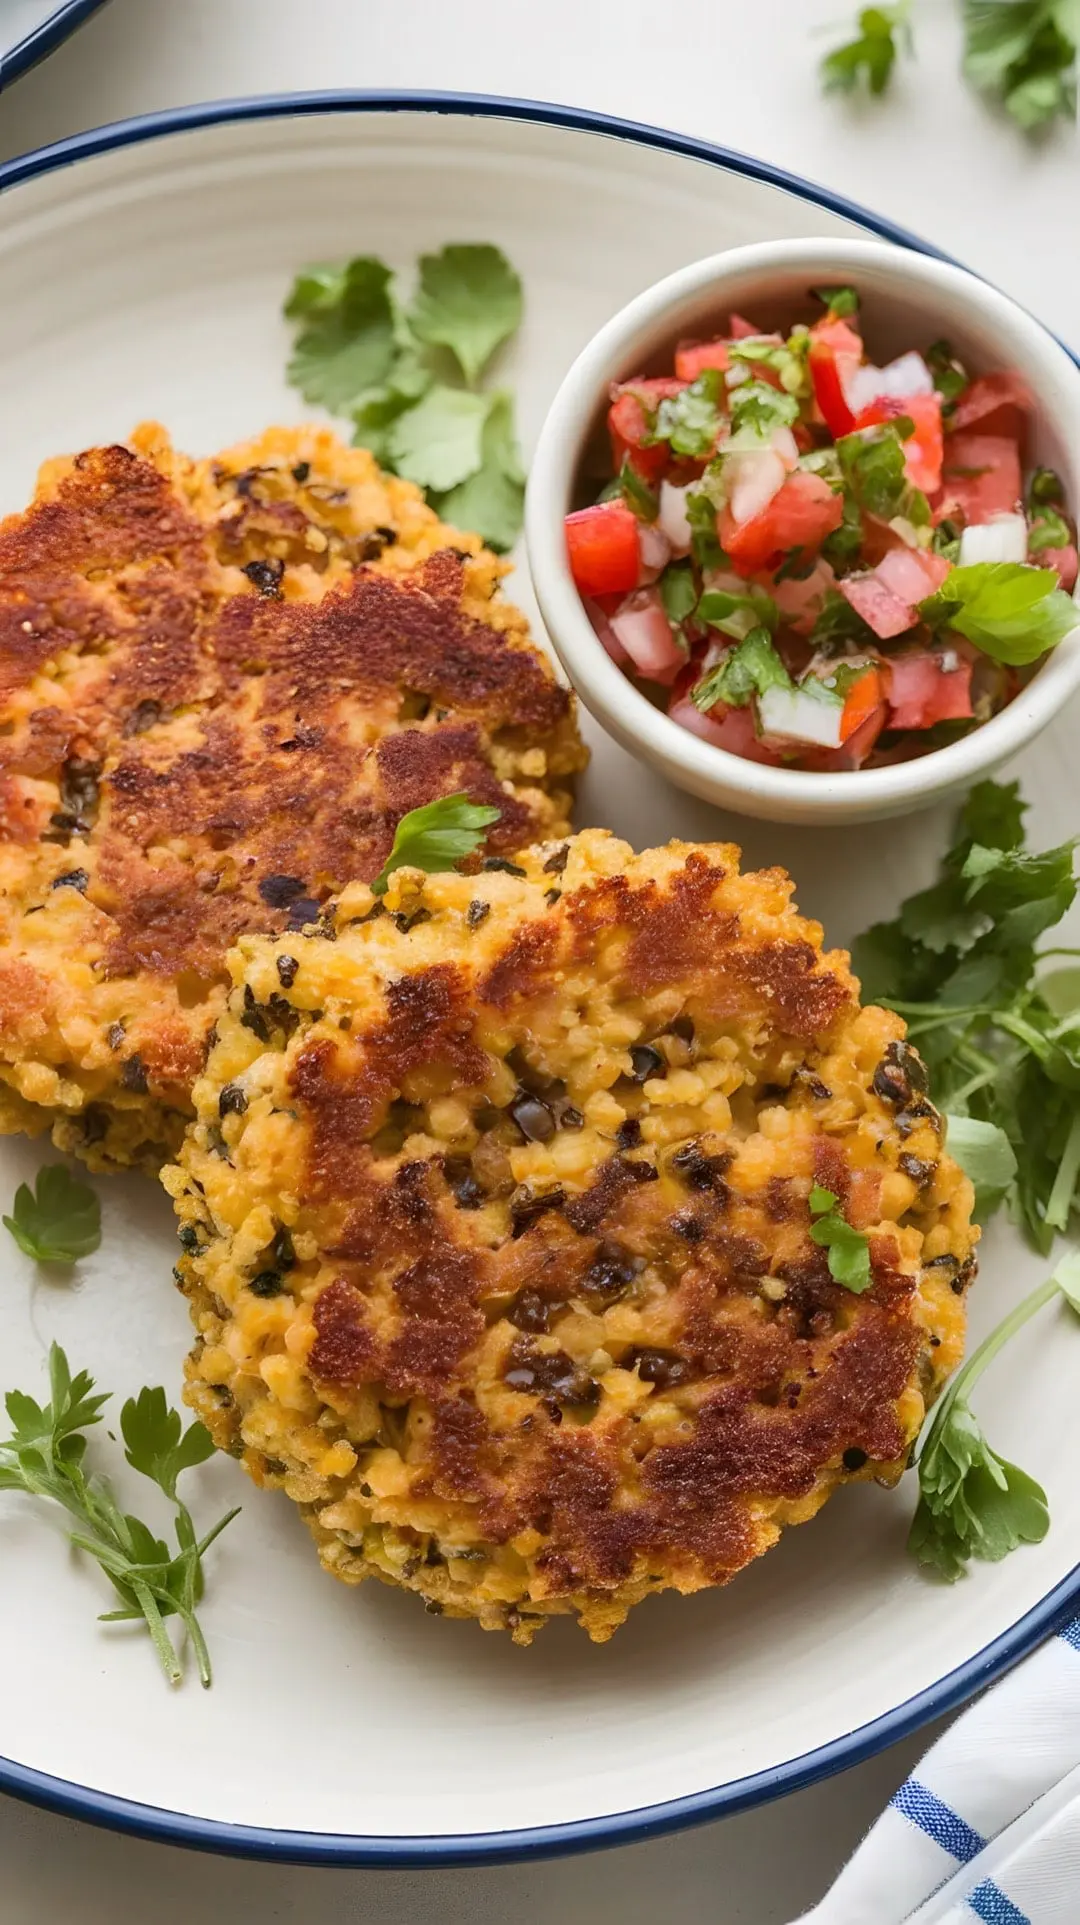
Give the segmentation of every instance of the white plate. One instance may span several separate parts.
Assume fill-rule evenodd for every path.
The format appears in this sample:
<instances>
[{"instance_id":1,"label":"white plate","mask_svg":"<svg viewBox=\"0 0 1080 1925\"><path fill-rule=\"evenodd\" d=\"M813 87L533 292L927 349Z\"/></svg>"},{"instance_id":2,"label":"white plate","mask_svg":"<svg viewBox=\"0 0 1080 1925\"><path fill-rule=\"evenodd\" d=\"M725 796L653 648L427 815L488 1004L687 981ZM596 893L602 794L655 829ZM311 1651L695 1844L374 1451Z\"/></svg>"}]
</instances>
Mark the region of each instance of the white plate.
<instances>
[{"instance_id":1,"label":"white plate","mask_svg":"<svg viewBox=\"0 0 1080 1925\"><path fill-rule=\"evenodd\" d=\"M64 0L64 4L57 4L57 0L0 0L0 90L9 84L53 51L103 4L105 0Z\"/></svg>"},{"instance_id":2,"label":"white plate","mask_svg":"<svg viewBox=\"0 0 1080 1925\"><path fill-rule=\"evenodd\" d=\"M239 1500L244 1512L213 1554L205 1623L217 1667L214 1689L167 1692L143 1635L96 1625L102 1586L36 1513L0 1498L0 1786L87 1817L219 1849L341 1862L432 1863L612 1842L747 1804L854 1761L963 1697L1034 1644L1070 1605L1079 1532L1080 1334L1051 1310L979 1388L979 1406L995 1444L1047 1483L1055 1521L1047 1541L946 1589L925 1580L903 1552L912 1491L849 1490L725 1591L647 1602L604 1649L559 1620L526 1652L467 1623L432 1622L413 1598L377 1587L339 1589L319 1571L305 1529L286 1499L258 1494L224 1458L196 1475L199 1515ZM500 242L524 275L528 318L507 365L528 447L566 364L600 322L649 281L713 249L756 239L849 231L858 213L687 141L559 110L428 97L426 101L343 99L201 109L90 136L0 170L0 377L4 392L0 509L22 505L41 457L123 435L143 416L161 417L182 447L203 452L304 412L282 379L288 340L279 305L293 271L310 260L375 251L408 271L418 252L456 238ZM175 1390L188 1334L184 1308L169 1286L173 1228L164 1197L136 1179L104 1181L105 1239L73 1287L42 1280L4 1237L4 1385L35 1386L51 1336L118 1392L158 1379ZM751 860L786 862L799 880L801 901L841 941L927 879L946 838L948 820L930 815L869 831L811 832L735 822L673 790L590 729L595 754L578 812L645 845L674 836L739 838ZM1075 754L1064 717L1020 767L1040 843L1076 828ZM972 1309L976 1335L1041 1272L1014 1232L992 1235ZM0 1144L0 1200L42 1160L39 1146Z\"/></svg>"}]
</instances>

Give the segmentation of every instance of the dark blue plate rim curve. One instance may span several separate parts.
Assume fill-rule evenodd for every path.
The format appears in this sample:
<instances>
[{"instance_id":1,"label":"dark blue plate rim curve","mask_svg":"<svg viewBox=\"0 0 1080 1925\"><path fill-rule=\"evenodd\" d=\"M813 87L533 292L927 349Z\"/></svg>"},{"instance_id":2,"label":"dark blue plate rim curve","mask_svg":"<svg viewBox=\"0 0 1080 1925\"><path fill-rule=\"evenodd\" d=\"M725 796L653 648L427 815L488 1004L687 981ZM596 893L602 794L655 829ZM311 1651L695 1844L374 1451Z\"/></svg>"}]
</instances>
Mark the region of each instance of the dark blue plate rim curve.
<instances>
[{"instance_id":1,"label":"dark blue plate rim curve","mask_svg":"<svg viewBox=\"0 0 1080 1925\"><path fill-rule=\"evenodd\" d=\"M969 1661L890 1712L784 1764L692 1795L599 1818L489 1833L435 1835L424 1839L268 1829L166 1811L70 1782L0 1757L0 1790L59 1813L152 1840L234 1856L317 1865L423 1869L536 1858L641 1841L752 1807L856 1765L937 1717L952 1711L1035 1649L1075 1612L1080 1604L1080 1564L1037 1605ZM0 191L91 157L158 137L224 123L316 114L406 111L517 120L606 136L701 161L785 191L899 245L942 258L941 251L901 227L814 183L758 160L696 138L644 124L561 105L491 96L436 92L329 91L208 102L121 121L55 143L0 165Z\"/></svg>"},{"instance_id":2,"label":"dark blue plate rim curve","mask_svg":"<svg viewBox=\"0 0 1080 1925\"><path fill-rule=\"evenodd\" d=\"M66 0L66 4L56 6L44 20L5 54L0 55L0 90L5 88L50 54L105 4L107 0Z\"/></svg>"}]
</instances>

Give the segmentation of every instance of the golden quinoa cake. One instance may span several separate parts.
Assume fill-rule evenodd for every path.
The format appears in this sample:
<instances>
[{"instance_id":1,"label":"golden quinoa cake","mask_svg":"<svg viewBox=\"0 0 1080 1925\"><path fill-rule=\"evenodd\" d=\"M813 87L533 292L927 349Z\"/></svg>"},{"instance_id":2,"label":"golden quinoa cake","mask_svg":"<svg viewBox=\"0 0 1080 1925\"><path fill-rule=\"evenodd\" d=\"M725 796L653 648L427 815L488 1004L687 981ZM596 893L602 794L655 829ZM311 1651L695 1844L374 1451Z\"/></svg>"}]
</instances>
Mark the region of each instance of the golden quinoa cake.
<instances>
[{"instance_id":1,"label":"golden quinoa cake","mask_svg":"<svg viewBox=\"0 0 1080 1925\"><path fill-rule=\"evenodd\" d=\"M152 423L130 441L46 464L31 508L0 523L0 1130L53 1130L54 1141L98 1167L157 1163L177 1150L209 1030L223 1002L228 946L250 930L281 931L313 920L342 885L379 871L402 813L457 789L502 809L489 843L496 854L568 828L571 777L584 760L570 698L529 638L524 618L497 593L505 567L472 536L441 525L412 484L383 475L370 455L317 428L275 429L208 462L187 460Z\"/></svg>"},{"instance_id":2,"label":"golden quinoa cake","mask_svg":"<svg viewBox=\"0 0 1080 1925\"><path fill-rule=\"evenodd\" d=\"M418 1591L432 1612L473 1617L526 1643L549 1615L571 1613L600 1641L650 1592L723 1584L849 1478L897 1479L931 1398L960 1358L975 1244L969 1183L945 1152L921 1063L894 1014L861 1006L845 954L821 952L821 928L797 915L783 871L741 874L735 847L676 844L639 855L603 831L588 831L474 876L397 871L381 903L359 884L342 893L329 934L242 938L229 960L234 979L179 1164L164 1173L180 1214L181 1268L198 1335L188 1366L188 1401L258 1483L284 1489L301 1507L327 1569L349 1583L373 1576ZM862 1295L839 1286L810 1231L813 1184L833 1191L850 1223L867 1233L872 1282Z\"/></svg>"}]
</instances>

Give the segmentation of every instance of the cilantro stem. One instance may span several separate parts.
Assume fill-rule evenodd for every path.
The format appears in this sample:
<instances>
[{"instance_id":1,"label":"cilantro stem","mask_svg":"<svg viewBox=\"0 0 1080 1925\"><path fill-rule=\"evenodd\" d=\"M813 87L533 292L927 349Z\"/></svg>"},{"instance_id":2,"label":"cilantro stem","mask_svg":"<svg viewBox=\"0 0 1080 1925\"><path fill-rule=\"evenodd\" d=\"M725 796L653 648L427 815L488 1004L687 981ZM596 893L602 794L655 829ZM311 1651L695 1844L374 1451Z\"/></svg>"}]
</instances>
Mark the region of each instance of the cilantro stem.
<instances>
[{"instance_id":1,"label":"cilantro stem","mask_svg":"<svg viewBox=\"0 0 1080 1925\"><path fill-rule=\"evenodd\" d=\"M959 1394L970 1389L1005 1345L1041 1308L1058 1294L1060 1289L1056 1276L1052 1274L1024 1298L989 1334L960 1368L950 1382L933 1411L918 1451L918 1459L922 1458L934 1438L940 1433Z\"/></svg>"},{"instance_id":2,"label":"cilantro stem","mask_svg":"<svg viewBox=\"0 0 1080 1925\"><path fill-rule=\"evenodd\" d=\"M1080 1168L1080 1109L1072 1121L1064 1152L1045 1208L1044 1219L1048 1227L1061 1231L1067 1227Z\"/></svg>"}]
</instances>

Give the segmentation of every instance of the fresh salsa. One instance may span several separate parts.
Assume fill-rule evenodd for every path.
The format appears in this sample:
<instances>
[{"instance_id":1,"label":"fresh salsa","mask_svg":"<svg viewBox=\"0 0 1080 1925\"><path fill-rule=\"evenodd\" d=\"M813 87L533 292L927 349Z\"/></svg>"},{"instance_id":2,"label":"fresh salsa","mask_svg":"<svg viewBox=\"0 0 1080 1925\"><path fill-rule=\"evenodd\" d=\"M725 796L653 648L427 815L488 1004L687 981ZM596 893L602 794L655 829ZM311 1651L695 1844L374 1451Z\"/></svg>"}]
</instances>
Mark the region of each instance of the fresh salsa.
<instances>
[{"instance_id":1,"label":"fresh salsa","mask_svg":"<svg viewBox=\"0 0 1080 1925\"><path fill-rule=\"evenodd\" d=\"M1024 444L1033 401L1022 379L1007 371L972 376L944 340L876 366L864 348L855 288L815 289L818 317L783 336L732 313L722 336L678 344L672 373L613 384L608 415L613 474L597 502L565 517L570 568L598 637L619 667L664 698L670 718L716 746L761 763L815 771L855 770L919 756L981 725L1010 702L1035 664L1080 622L1071 594L1078 572L1076 525L1057 474L1044 467L1025 474Z\"/></svg>"}]
</instances>

